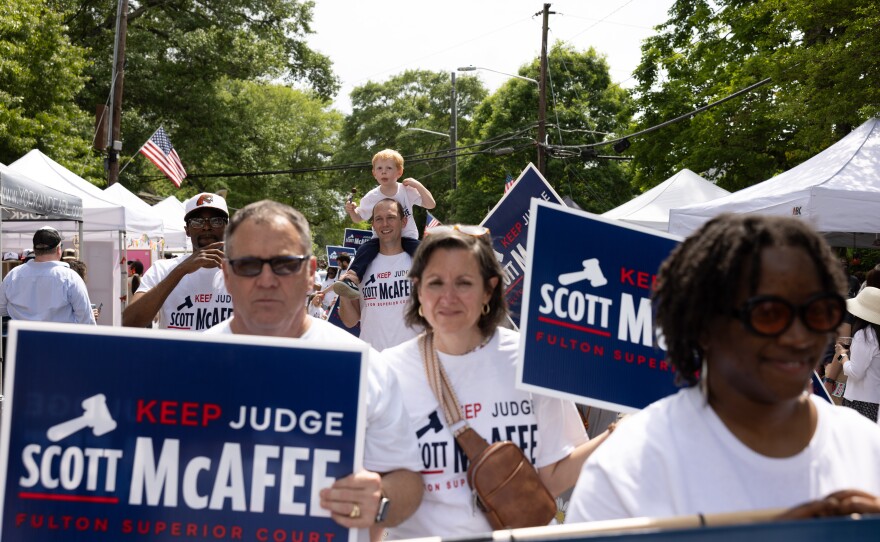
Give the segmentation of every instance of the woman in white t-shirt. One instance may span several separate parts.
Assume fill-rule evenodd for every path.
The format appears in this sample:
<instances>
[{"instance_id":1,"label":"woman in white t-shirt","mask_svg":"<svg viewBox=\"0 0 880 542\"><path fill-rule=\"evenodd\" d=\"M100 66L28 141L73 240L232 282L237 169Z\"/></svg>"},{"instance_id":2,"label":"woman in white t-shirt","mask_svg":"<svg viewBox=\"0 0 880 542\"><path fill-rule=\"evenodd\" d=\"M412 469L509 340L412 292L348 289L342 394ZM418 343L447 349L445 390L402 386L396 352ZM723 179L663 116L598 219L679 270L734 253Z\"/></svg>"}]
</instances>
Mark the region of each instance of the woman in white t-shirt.
<instances>
[{"instance_id":1,"label":"woman in white t-shirt","mask_svg":"<svg viewBox=\"0 0 880 542\"><path fill-rule=\"evenodd\" d=\"M464 421L489 443L508 439L522 448L526 457L533 462L543 483L554 497L573 486L584 459L607 436L607 432L588 442L581 418L571 402L546 397L515 389L519 334L498 326L508 316L502 286L502 271L494 255L485 228L474 226L441 226L431 230L416 252L410 273L413 289L405 314L406 325L425 328L458 401ZM419 337L382 352L399 381L423 465L422 473L426 490L420 507L409 519L389 531L389 539L435 536L445 537L488 532L492 530L485 516L474 504L474 498L467 482L467 458L458 445L427 379ZM521 495L527 502L531 495Z\"/></svg>"},{"instance_id":2,"label":"woman in white t-shirt","mask_svg":"<svg viewBox=\"0 0 880 542\"><path fill-rule=\"evenodd\" d=\"M880 428L849 409L838 407L806 391L823 353L845 313L845 277L825 241L801 220L779 217L728 214L712 219L675 249L659 270L654 293L655 321L665 337L668 359L686 388L645 408L621 422L608 440L586 461L569 505L567 522L787 509L786 518L880 512Z\"/></svg>"}]
</instances>

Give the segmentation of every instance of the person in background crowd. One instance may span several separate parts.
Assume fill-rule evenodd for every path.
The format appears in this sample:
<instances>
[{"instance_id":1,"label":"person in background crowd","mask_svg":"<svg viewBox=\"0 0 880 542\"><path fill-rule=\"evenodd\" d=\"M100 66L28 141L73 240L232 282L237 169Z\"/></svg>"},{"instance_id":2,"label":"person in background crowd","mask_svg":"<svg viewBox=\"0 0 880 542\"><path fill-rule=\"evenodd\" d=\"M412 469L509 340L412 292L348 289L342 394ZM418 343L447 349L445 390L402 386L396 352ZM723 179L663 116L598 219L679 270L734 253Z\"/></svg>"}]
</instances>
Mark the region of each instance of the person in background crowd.
<instances>
[{"instance_id":1,"label":"person in background crowd","mask_svg":"<svg viewBox=\"0 0 880 542\"><path fill-rule=\"evenodd\" d=\"M432 229L417 250L410 273L413 284L411 298L406 307L405 322L412 327L425 328L425 334L383 352L400 381L403 397L415 428L410 447L433 452L422 456L425 485L436 489L426 492L422 505L410 519L388 532L391 539L431 537L471 536L492 530L485 516L475 505L455 437L429 383L421 351L422 341L435 353L467 418L467 424L488 442L509 439L519 446L536 467L542 482L554 497L573 487L585 458L607 437L608 431L588 442L581 418L573 403L516 389L516 369L520 339L518 333L498 326L507 316L500 265L494 255L486 229L479 226L442 226ZM531 496L521 495L525 504Z\"/></svg>"},{"instance_id":2,"label":"person in background crowd","mask_svg":"<svg viewBox=\"0 0 880 542\"><path fill-rule=\"evenodd\" d=\"M880 347L877 342L880 335L880 289L868 286L853 299L847 301L847 309L854 316L852 342L848 352L844 345L838 342L835 346L835 356L830 369L836 369L835 364L842 364L842 371L847 377L843 400L843 405L857 411L872 421L878 421L878 404L880 404Z\"/></svg>"},{"instance_id":3,"label":"person in background crowd","mask_svg":"<svg viewBox=\"0 0 880 542\"><path fill-rule=\"evenodd\" d=\"M160 328L202 331L226 319L232 311L232 303L224 283L221 270L223 258L223 235L229 216L226 202L219 194L201 193L187 200L185 204L185 230L192 242L193 252L190 256L155 262L141 279L141 283L122 315L123 326L142 327L149 326L158 312Z\"/></svg>"},{"instance_id":4,"label":"person in background crowd","mask_svg":"<svg viewBox=\"0 0 880 542\"><path fill-rule=\"evenodd\" d=\"M398 201L404 210L401 219L409 219L403 233L403 248L409 255L413 255L419 243L418 230L413 219L413 205L419 205L426 209L433 209L436 204L431 192L416 179L408 178L400 183L396 182L403 174L404 159L398 151L388 149L377 152L372 159L372 173L378 185L364 196L357 207L350 199L345 204L346 211L355 223L365 220L373 215L373 208L379 201L388 198ZM379 252L379 242L375 236L358 247L353 264L349 271L363 282L367 268ZM333 287L336 293L348 299L356 299L360 294L356 282L343 277Z\"/></svg>"},{"instance_id":5,"label":"person in background crowd","mask_svg":"<svg viewBox=\"0 0 880 542\"><path fill-rule=\"evenodd\" d=\"M87 282L88 278L87 279L88 274L87 265L82 260L76 259L68 259L66 261L72 270L73 270L81 277L84 282ZM92 313L95 320L99 318L102 307L91 304Z\"/></svg>"},{"instance_id":6,"label":"person in background crowd","mask_svg":"<svg viewBox=\"0 0 880 542\"><path fill-rule=\"evenodd\" d=\"M128 277L129 295L133 296L140 286L141 278L144 273L144 264L139 260L135 260L131 261L128 261Z\"/></svg>"},{"instance_id":7,"label":"person in background crowd","mask_svg":"<svg viewBox=\"0 0 880 542\"><path fill-rule=\"evenodd\" d=\"M350 328L361 322L360 338L381 352L388 347L395 346L416 336L418 331L404 324L404 310L410 295L411 284L408 275L413 259L404 249L402 243L402 232L408 220L403 214L403 207L397 200L386 198L375 204L372 217L373 229L378 240L379 252L364 272L364 281L361 285L355 272L349 269L340 279L349 281L365 291L365 295L354 298L341 298L339 305L339 316L343 323Z\"/></svg>"},{"instance_id":8,"label":"person in background crowd","mask_svg":"<svg viewBox=\"0 0 880 542\"><path fill-rule=\"evenodd\" d=\"M349 333L325 321L309 316L304 309L308 294L312 292L316 259L310 253L311 237L308 223L301 213L290 207L273 201L264 200L244 206L233 217L226 231L227 248L223 266L223 274L235 307L233 317L208 330L209 334L242 334L293 338L333 344L365 344ZM384 527L396 525L410 515L419 505L423 491L417 451L411 444L411 429L396 380L379 354L371 349L368 378L366 432L363 470L335 481L332 486L321 490L321 505L338 524L351 528L369 528L374 542L380 540Z\"/></svg>"},{"instance_id":9,"label":"person in background crowd","mask_svg":"<svg viewBox=\"0 0 880 542\"><path fill-rule=\"evenodd\" d=\"M318 293L322 294L323 303L323 307L325 310L329 310L338 297L336 293L332 291L332 286L336 281L338 277L339 269L338 267L329 267L327 270L327 274L326 279L322 282L320 292Z\"/></svg>"},{"instance_id":10,"label":"person in background crowd","mask_svg":"<svg viewBox=\"0 0 880 542\"><path fill-rule=\"evenodd\" d=\"M88 292L84 281L67 263L61 261L62 252L61 237L58 231L50 227L42 227L33 236L34 259L11 269L0 285L0 316L8 316L12 319L66 323L95 324Z\"/></svg>"},{"instance_id":11,"label":"person in background crowd","mask_svg":"<svg viewBox=\"0 0 880 542\"><path fill-rule=\"evenodd\" d=\"M677 378L689 387L658 401L621 422L608 440L586 461L569 505L567 522L723 513L788 507L788 518L880 512L880 428L851 410L839 408L805 391L819 359L845 315L846 280L840 266L823 239L802 221L790 218L724 214L711 220L677 247L660 267L654 292L655 320L666 342L667 358L676 370Z\"/></svg>"}]
</instances>

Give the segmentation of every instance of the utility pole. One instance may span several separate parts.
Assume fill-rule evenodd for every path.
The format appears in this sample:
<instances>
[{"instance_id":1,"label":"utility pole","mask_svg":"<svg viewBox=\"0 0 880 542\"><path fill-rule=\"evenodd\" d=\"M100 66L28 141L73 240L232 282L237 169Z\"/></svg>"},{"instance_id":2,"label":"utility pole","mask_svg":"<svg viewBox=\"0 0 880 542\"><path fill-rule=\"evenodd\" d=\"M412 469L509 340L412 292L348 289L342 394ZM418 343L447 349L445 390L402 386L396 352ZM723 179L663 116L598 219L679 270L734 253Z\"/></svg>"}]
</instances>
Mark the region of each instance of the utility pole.
<instances>
[{"instance_id":1,"label":"utility pole","mask_svg":"<svg viewBox=\"0 0 880 542\"><path fill-rule=\"evenodd\" d=\"M118 181L119 171L119 155L122 148L121 135L121 116L124 76L125 54L127 27L128 0L119 0L118 5L111 88L112 104L110 110L110 130L107 148L108 152L108 186L112 185Z\"/></svg>"},{"instance_id":2,"label":"utility pole","mask_svg":"<svg viewBox=\"0 0 880 542\"><path fill-rule=\"evenodd\" d=\"M544 176L546 164L546 150L545 146L546 134L546 95L547 73L547 47L548 25L549 15L556 12L550 12L549 8L552 4L544 3L542 12L543 16L542 33L542 42L540 64L539 91L537 145L537 169Z\"/></svg>"},{"instance_id":3,"label":"utility pole","mask_svg":"<svg viewBox=\"0 0 880 542\"><path fill-rule=\"evenodd\" d=\"M456 73L454 70L451 74L451 110L450 133L451 174L451 187L454 191L457 187L457 158L456 154L457 150L457 104L456 81Z\"/></svg>"}]
</instances>

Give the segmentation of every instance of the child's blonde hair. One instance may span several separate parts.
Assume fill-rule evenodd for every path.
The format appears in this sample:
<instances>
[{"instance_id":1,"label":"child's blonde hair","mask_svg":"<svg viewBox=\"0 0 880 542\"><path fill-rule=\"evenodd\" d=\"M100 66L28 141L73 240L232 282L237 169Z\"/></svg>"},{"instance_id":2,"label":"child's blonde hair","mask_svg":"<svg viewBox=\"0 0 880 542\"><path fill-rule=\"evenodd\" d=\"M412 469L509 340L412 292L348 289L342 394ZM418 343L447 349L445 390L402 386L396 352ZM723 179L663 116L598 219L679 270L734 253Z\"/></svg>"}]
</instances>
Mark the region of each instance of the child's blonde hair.
<instances>
[{"instance_id":1,"label":"child's blonde hair","mask_svg":"<svg viewBox=\"0 0 880 542\"><path fill-rule=\"evenodd\" d=\"M402 170L404 165L404 160L401 154L395 150L391 149L385 149L378 152L373 156L372 160L372 164L374 167L378 160L390 160L394 162L399 170Z\"/></svg>"}]
</instances>

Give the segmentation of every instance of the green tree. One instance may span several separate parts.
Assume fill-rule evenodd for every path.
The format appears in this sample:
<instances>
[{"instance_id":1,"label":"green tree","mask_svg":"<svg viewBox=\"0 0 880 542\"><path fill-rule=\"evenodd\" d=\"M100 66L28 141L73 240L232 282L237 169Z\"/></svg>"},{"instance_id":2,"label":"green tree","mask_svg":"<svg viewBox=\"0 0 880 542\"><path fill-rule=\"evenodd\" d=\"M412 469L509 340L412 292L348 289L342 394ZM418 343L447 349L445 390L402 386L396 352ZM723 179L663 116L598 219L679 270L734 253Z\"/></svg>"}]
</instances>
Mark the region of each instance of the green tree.
<instances>
[{"instance_id":1,"label":"green tree","mask_svg":"<svg viewBox=\"0 0 880 542\"><path fill-rule=\"evenodd\" d=\"M659 27L660 33L644 42L642 61L636 71L638 104L643 112L637 128L654 126L769 77L772 82L735 99L633 141L637 184L644 188L655 185L685 166L732 190L743 188L790 168L821 151L880 110L880 72L876 59L880 53L880 13L872 0L769 0L765 2L680 0L671 7L669 20Z\"/></svg>"},{"instance_id":2,"label":"green tree","mask_svg":"<svg viewBox=\"0 0 880 542\"><path fill-rule=\"evenodd\" d=\"M593 49L581 53L565 43L555 43L548 55L549 72L547 117L548 155L545 177L562 196L568 196L583 208L596 212L608 210L628 200L631 196L627 168L616 161L585 159L577 146L599 143L608 134L620 134L626 132L632 113L632 104L628 94L611 80L606 60ZM472 143L480 152L464 160L461 170L459 188L451 198L455 211L450 220L478 223L503 195L504 180L508 173L515 178L528 163L536 161L538 87L533 83L513 78L478 107L473 120L474 132ZM539 58L519 70L519 75L537 79L540 69ZM506 148L515 152L496 156Z\"/></svg>"},{"instance_id":3,"label":"green tree","mask_svg":"<svg viewBox=\"0 0 880 542\"><path fill-rule=\"evenodd\" d=\"M451 77L449 73L413 70L407 71L381 83L370 82L353 90L351 94L352 113L346 117L341 135L341 147L334 157L335 164L365 164L362 168L344 170L337 173L335 185L346 193L351 187L357 190L357 199L377 185L370 172L370 160L375 153L386 148L396 149L406 158L404 176L417 178L430 190L437 201L437 209L441 216L448 210L447 195L451 187L451 160L449 156L450 139L441 135L448 133L451 125ZM486 90L476 78L459 78L456 82L456 104L458 120L458 141L471 140L471 120L476 108L486 95ZM416 219L420 226L425 216L417 210ZM418 130L430 130L441 134L432 134Z\"/></svg>"},{"instance_id":4,"label":"green tree","mask_svg":"<svg viewBox=\"0 0 880 542\"><path fill-rule=\"evenodd\" d=\"M91 155L91 117L79 109L73 100L86 81L83 72L87 65L85 49L71 45L67 36L62 14L50 9L44 0L13 0L0 4L0 162L10 163L34 148L39 148L63 165L80 174L100 172L100 161Z\"/></svg>"},{"instance_id":5,"label":"green tree","mask_svg":"<svg viewBox=\"0 0 880 542\"><path fill-rule=\"evenodd\" d=\"M313 2L300 0L130 0L127 38L122 121L123 159L135 152L159 125L164 124L190 173L213 172L227 164L217 152L191 153L189 149L202 149L202 139L208 130L225 135L227 147L261 147L261 140L245 141L258 128L246 125L226 125L222 124L228 99L229 82L273 81L312 89L314 97L326 103L339 87L329 59L307 47L305 40L311 29ZM95 104L106 103L109 93L117 3L104 0L51 0L66 12L72 42L88 50L92 62L87 71L88 83L76 100L83 110L94 111ZM122 180L132 188L141 188L139 178L130 175ZM273 155L275 149L261 148L254 155Z\"/></svg>"},{"instance_id":6,"label":"green tree","mask_svg":"<svg viewBox=\"0 0 880 542\"><path fill-rule=\"evenodd\" d=\"M331 174L327 172L292 173L248 176L249 172L285 171L326 166L336 146L343 115L327 108L324 101L310 92L292 89L279 84L230 80L217 82L219 109L197 126L189 126L186 147L178 145L177 132L170 134L184 164L192 174L186 180L182 191L187 194L228 188L228 205L237 208L257 200L268 198L290 204L302 212L313 226L316 245L337 244L342 230L342 219L338 203L343 195L331 185ZM132 178L150 178L153 192L174 191L173 185L145 158L137 157L125 171L123 181ZM192 162L212 165L203 178L196 169L189 166ZM225 176L210 176L221 172Z\"/></svg>"}]
</instances>

